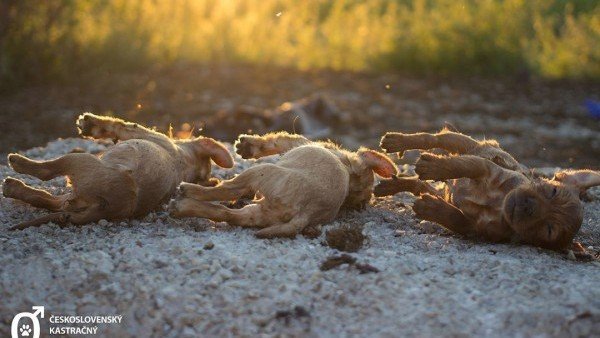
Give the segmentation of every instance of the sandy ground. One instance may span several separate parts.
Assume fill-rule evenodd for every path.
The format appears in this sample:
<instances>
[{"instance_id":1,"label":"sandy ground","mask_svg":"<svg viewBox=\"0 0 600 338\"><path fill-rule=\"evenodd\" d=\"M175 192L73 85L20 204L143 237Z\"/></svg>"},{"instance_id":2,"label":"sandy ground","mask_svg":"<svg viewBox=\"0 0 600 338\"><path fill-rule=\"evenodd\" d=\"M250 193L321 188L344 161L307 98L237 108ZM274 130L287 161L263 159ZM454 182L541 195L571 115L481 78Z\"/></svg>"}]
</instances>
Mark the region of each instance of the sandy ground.
<instances>
[{"instance_id":1,"label":"sandy ground","mask_svg":"<svg viewBox=\"0 0 600 338\"><path fill-rule=\"evenodd\" d=\"M429 224L420 224L411 211L412 197L406 194L376 199L366 211L344 213L324 230L348 223L363 225L368 240L358 252L350 254L359 262L371 264L381 272L361 274L355 267L346 265L322 272L319 267L326 258L340 253L324 244L324 235L316 239L258 240L253 237L253 230L240 229L199 219L174 220L164 212L154 213L143 219L112 223L104 221L83 226L59 227L54 224L12 233L6 230L9 225L43 213L19 202L4 198L0 199L0 334L8 337L11 320L16 313L31 310L32 305L45 305L46 319L41 320L43 337L49 330L48 318L52 315L123 315L122 324L99 324L98 336L183 337L206 336L369 336L386 337L397 336L576 337L600 335L600 262L572 262L564 254L523 246L478 243L460 238ZM585 217L579 240L596 251L600 245L600 189L591 190L593 201L585 204ZM89 141L69 139L51 142L46 148L35 148L23 153L34 158L53 158L78 146L95 153L104 148ZM57 193L63 190L64 178L42 183L1 166L0 177L14 176ZM233 171L215 170L216 177L228 177L248 166L249 162L236 158L238 165Z\"/></svg>"}]
</instances>

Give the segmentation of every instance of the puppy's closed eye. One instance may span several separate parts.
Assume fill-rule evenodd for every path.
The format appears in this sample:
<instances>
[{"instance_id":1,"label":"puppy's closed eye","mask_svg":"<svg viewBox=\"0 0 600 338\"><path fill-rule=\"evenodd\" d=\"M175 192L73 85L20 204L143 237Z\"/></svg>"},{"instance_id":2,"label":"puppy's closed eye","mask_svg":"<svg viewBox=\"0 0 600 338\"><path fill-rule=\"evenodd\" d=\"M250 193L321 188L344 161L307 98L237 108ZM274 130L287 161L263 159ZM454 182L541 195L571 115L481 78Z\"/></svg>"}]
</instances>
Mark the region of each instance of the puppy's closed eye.
<instances>
[{"instance_id":1,"label":"puppy's closed eye","mask_svg":"<svg viewBox=\"0 0 600 338\"><path fill-rule=\"evenodd\" d=\"M545 189L545 196L549 199L553 199L558 193L558 187L554 186Z\"/></svg>"}]
</instances>

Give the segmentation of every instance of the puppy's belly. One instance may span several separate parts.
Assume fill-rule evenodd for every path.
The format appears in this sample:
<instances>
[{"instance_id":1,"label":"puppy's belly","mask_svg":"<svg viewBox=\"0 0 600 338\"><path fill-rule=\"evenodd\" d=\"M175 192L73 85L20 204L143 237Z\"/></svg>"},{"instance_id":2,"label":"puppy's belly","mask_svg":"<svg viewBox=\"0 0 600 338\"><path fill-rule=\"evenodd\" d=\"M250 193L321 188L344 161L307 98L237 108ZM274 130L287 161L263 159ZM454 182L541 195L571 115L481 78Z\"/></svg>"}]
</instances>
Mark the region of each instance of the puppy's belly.
<instances>
[{"instance_id":1,"label":"puppy's belly","mask_svg":"<svg viewBox=\"0 0 600 338\"><path fill-rule=\"evenodd\" d=\"M280 169L269 179L264 182L266 190L265 194L266 198L286 206L299 215L301 214L309 219L310 224L315 225L331 221L336 216L348 193L349 175L343 164L333 155L329 151L319 147L307 147L295 148L284 156L277 164Z\"/></svg>"},{"instance_id":2,"label":"puppy's belly","mask_svg":"<svg viewBox=\"0 0 600 338\"><path fill-rule=\"evenodd\" d=\"M454 180L448 183L449 194L451 203L458 208L470 219L478 223L492 221L499 221L502 217L502 206L505 195L503 192L488 186L487 182L463 178Z\"/></svg>"},{"instance_id":3,"label":"puppy's belly","mask_svg":"<svg viewBox=\"0 0 600 338\"><path fill-rule=\"evenodd\" d=\"M137 199L134 210L134 216L143 215L157 208L160 204L168 199L174 192L181 179L181 173L177 169L173 158L165 149L156 144L149 141L136 139L121 142L111 148L102 156L102 160L108 164L118 164L126 168L131 171L131 175L135 183L135 188Z\"/></svg>"}]
</instances>

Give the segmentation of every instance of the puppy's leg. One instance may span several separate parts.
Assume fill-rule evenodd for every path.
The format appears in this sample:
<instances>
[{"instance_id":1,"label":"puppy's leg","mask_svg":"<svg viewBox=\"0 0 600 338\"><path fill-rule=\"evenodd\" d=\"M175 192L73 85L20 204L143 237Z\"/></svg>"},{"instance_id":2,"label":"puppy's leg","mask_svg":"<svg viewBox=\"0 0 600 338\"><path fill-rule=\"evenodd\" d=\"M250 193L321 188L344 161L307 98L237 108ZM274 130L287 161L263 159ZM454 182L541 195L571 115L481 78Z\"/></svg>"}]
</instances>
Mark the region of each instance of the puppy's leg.
<instances>
[{"instance_id":1,"label":"puppy's leg","mask_svg":"<svg viewBox=\"0 0 600 338\"><path fill-rule=\"evenodd\" d=\"M106 211L103 205L99 203L89 204L84 201L79 203L73 200L74 204L79 205L79 210L75 211L71 211L69 214L69 222L79 225L85 224L98 221L101 219L113 219L111 215L107 215ZM83 203L84 207L80 207Z\"/></svg>"},{"instance_id":2,"label":"puppy's leg","mask_svg":"<svg viewBox=\"0 0 600 338\"><path fill-rule=\"evenodd\" d=\"M421 180L441 180L461 178L471 178L475 179L483 177L489 174L493 170L497 170L501 168L489 160L476 156L469 155L453 156L440 156L424 153L416 163L415 171Z\"/></svg>"},{"instance_id":3,"label":"puppy's leg","mask_svg":"<svg viewBox=\"0 0 600 338\"><path fill-rule=\"evenodd\" d=\"M286 223L271 226L260 230L256 232L255 236L258 238L293 238L305 228L308 224L308 220L302 216L298 216Z\"/></svg>"},{"instance_id":4,"label":"puppy's leg","mask_svg":"<svg viewBox=\"0 0 600 338\"><path fill-rule=\"evenodd\" d=\"M18 154L8 154L8 163L16 172L33 176L45 181L52 179L59 176L69 175L78 170L85 169L91 170L96 165L101 163L99 159L93 155L86 153L71 153L55 159L47 161L35 161Z\"/></svg>"},{"instance_id":5,"label":"puppy's leg","mask_svg":"<svg viewBox=\"0 0 600 338\"><path fill-rule=\"evenodd\" d=\"M235 143L236 152L243 158L246 159L254 158L255 159L271 155L283 153L299 146L311 143L311 141L300 135L291 134L284 132L280 132L276 133L270 133L262 136L254 135L240 135L238 139Z\"/></svg>"},{"instance_id":6,"label":"puppy's leg","mask_svg":"<svg viewBox=\"0 0 600 338\"><path fill-rule=\"evenodd\" d=\"M179 190L182 197L186 197L201 201L231 201L254 193L254 190L250 186L249 182L255 174L252 174L258 170L251 168L232 179L220 182L216 187L209 187L188 183L180 183Z\"/></svg>"},{"instance_id":7,"label":"puppy's leg","mask_svg":"<svg viewBox=\"0 0 600 338\"><path fill-rule=\"evenodd\" d=\"M62 226L71 223L79 225L97 221L103 218L102 209L100 205L90 205L78 211L61 211L42 216L41 217L18 224L9 228L9 230L22 230L31 227L37 227L51 222Z\"/></svg>"},{"instance_id":8,"label":"puppy's leg","mask_svg":"<svg viewBox=\"0 0 600 338\"><path fill-rule=\"evenodd\" d=\"M420 180L416 177L400 177L394 176L390 179L383 179L374 189L374 194L376 197L393 195L399 192L409 192L415 195L427 194L438 195L441 194L435 190L429 183Z\"/></svg>"},{"instance_id":9,"label":"puppy's leg","mask_svg":"<svg viewBox=\"0 0 600 338\"><path fill-rule=\"evenodd\" d=\"M262 227L270 225L271 221L264 210L262 204L251 204L239 209L231 209L219 204L200 201L190 198L185 198L178 200L172 200L169 205L169 211L171 216L176 218L193 217L197 217L206 218L216 222L226 222L230 224L245 227Z\"/></svg>"},{"instance_id":10,"label":"puppy's leg","mask_svg":"<svg viewBox=\"0 0 600 338\"><path fill-rule=\"evenodd\" d=\"M27 185L21 181L10 177L7 177L3 183L3 195L6 197L20 200L35 207L47 209L53 211L61 210L65 202L68 198L69 194L59 196L55 196L43 190L34 188Z\"/></svg>"},{"instance_id":11,"label":"puppy's leg","mask_svg":"<svg viewBox=\"0 0 600 338\"><path fill-rule=\"evenodd\" d=\"M473 233L474 230L472 224L460 210L440 197L425 194L417 198L413 206L413 210L418 218L437 223L454 232L465 235L469 235Z\"/></svg>"},{"instance_id":12,"label":"puppy's leg","mask_svg":"<svg viewBox=\"0 0 600 338\"><path fill-rule=\"evenodd\" d=\"M188 197L200 201L229 201L238 199L251 193L251 191L248 187L236 185L230 181L225 181L214 187L209 187L188 183L180 183L179 189L182 197Z\"/></svg>"},{"instance_id":13,"label":"puppy's leg","mask_svg":"<svg viewBox=\"0 0 600 338\"><path fill-rule=\"evenodd\" d=\"M173 148L173 144L170 138L163 134L147 128L136 123L127 122L123 120L115 118L85 113L80 115L76 123L80 134L85 137L96 138L94 139L108 138L112 139L116 142L117 140L142 139L148 140L163 146L168 149Z\"/></svg>"},{"instance_id":14,"label":"puppy's leg","mask_svg":"<svg viewBox=\"0 0 600 338\"><path fill-rule=\"evenodd\" d=\"M246 196L253 195L263 185L265 180L269 180L273 177L280 175L283 169L273 164L259 164L248 169L231 179L220 182L216 187L208 187L187 183L181 183L179 189L182 196L192 198L201 201L228 201L240 198Z\"/></svg>"},{"instance_id":15,"label":"puppy's leg","mask_svg":"<svg viewBox=\"0 0 600 338\"><path fill-rule=\"evenodd\" d=\"M418 149L426 150L436 148L446 149L450 152L459 154L466 153L478 145L480 143L467 135L444 130L436 134L424 133L407 134L390 132L385 134L382 138L380 145L387 153L395 152L403 153L405 150Z\"/></svg>"}]
</instances>

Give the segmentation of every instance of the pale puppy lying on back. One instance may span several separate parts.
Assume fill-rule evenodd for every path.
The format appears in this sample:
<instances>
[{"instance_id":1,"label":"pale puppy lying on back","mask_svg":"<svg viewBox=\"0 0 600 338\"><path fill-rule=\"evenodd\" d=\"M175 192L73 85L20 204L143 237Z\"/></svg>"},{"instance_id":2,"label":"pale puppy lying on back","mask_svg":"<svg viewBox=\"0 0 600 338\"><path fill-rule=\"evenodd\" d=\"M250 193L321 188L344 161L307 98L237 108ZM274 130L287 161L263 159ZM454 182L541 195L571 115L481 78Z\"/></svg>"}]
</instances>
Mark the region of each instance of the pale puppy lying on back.
<instances>
[{"instance_id":1,"label":"pale puppy lying on back","mask_svg":"<svg viewBox=\"0 0 600 338\"><path fill-rule=\"evenodd\" d=\"M307 228L333 221L341 207L356 208L364 208L371 199L375 173L383 177L389 178L397 173L397 169L391 160L385 155L372 150L364 149L354 152L344 150L330 142L313 142L299 135L284 133L273 133L262 136L241 135L235 145L238 154L245 158L258 158L270 155L285 153L275 164L261 164L253 166L232 179L225 181L214 187L204 187L199 185L184 183L180 185L180 196L170 204L171 215L175 217L202 217L217 221L224 221L233 225L264 228L255 234L260 238L281 237L293 237ZM233 209L208 201L232 201L249 194L255 194L256 198L253 203L240 209Z\"/></svg>"},{"instance_id":2,"label":"pale puppy lying on back","mask_svg":"<svg viewBox=\"0 0 600 338\"><path fill-rule=\"evenodd\" d=\"M210 138L200 137L187 140L174 140L167 136L139 125L114 118L94 115L87 113L80 116L76 124L82 136L93 138L110 138L119 142L109 148L99 157L86 153L71 153L50 161L36 161L17 154L9 154L8 163L16 172L34 176L42 180L48 180L60 176L67 176L72 187L69 193L57 196L51 194L46 191L28 186L22 181L8 177L3 184L3 195L7 197L20 200L36 207L48 209L55 212L45 216L16 225L12 229L21 229L31 226L38 226L48 222L82 224L97 221L101 219L115 220L142 216L155 209L168 200L182 181L206 184L216 184L215 179L211 178L211 160L221 167L229 168L233 166L233 160L227 149L220 143Z\"/></svg>"}]
</instances>

